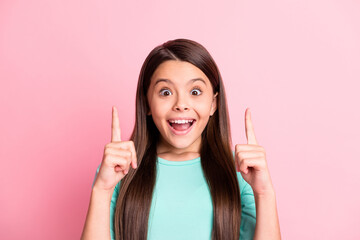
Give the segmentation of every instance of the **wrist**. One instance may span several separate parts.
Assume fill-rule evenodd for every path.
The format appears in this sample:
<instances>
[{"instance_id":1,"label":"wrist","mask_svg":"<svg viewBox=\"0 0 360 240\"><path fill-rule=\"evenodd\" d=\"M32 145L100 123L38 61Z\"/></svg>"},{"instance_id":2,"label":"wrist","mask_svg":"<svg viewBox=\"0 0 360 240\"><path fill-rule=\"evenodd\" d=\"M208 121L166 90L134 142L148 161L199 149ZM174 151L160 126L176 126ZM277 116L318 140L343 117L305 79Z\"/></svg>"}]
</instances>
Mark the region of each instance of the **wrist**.
<instances>
[{"instance_id":1,"label":"wrist","mask_svg":"<svg viewBox=\"0 0 360 240\"><path fill-rule=\"evenodd\" d=\"M275 191L273 190L274 189L270 190L259 193L254 192L254 197L257 198L261 199L274 198L276 197Z\"/></svg>"},{"instance_id":2,"label":"wrist","mask_svg":"<svg viewBox=\"0 0 360 240\"><path fill-rule=\"evenodd\" d=\"M92 195L107 197L110 197L111 199L114 189L115 188L110 189L106 189L100 188L95 185L94 185L92 189Z\"/></svg>"}]
</instances>

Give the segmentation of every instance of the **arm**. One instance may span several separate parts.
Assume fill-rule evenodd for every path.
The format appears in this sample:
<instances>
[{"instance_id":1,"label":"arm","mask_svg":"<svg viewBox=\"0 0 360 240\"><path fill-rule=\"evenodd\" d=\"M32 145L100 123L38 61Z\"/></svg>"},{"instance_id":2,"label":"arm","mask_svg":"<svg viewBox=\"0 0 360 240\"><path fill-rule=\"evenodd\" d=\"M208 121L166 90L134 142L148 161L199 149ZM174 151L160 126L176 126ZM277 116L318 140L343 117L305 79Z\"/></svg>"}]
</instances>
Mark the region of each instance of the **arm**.
<instances>
[{"instance_id":1,"label":"arm","mask_svg":"<svg viewBox=\"0 0 360 240\"><path fill-rule=\"evenodd\" d=\"M268 240L277 239L275 240L281 239L280 229L277 211L275 192L271 192L263 195L255 195L256 211L256 224L255 229L254 240L260 240L264 239Z\"/></svg>"},{"instance_id":2,"label":"arm","mask_svg":"<svg viewBox=\"0 0 360 240\"><path fill-rule=\"evenodd\" d=\"M112 194L114 192L106 192L102 190L98 190L95 185L92 190L90 202L88 211L83 231L81 238L82 240L93 239L111 239L110 233L109 228L110 230L110 205Z\"/></svg>"},{"instance_id":3,"label":"arm","mask_svg":"<svg viewBox=\"0 0 360 240\"><path fill-rule=\"evenodd\" d=\"M100 169L101 164L99 164L95 174L94 180L91 189L92 189L89 207L84 226L83 232L81 238L82 240L91 239L111 239L109 234L112 230L111 228L109 233L109 228L111 227L110 218L113 213L110 210L115 207L113 202L114 196L111 197L112 191L111 193L103 190L100 190L94 186L98 174ZM115 186L115 190L117 190L117 186Z\"/></svg>"},{"instance_id":4,"label":"arm","mask_svg":"<svg viewBox=\"0 0 360 240\"><path fill-rule=\"evenodd\" d=\"M254 194L256 209L256 223L254 235L255 240L276 240L281 239L281 237L276 202L275 192L272 183L266 159L266 153L264 148L258 144L254 131L249 108L247 108L245 114L245 125L247 141L247 144L235 144L235 161L237 169L241 174L245 181L250 185L253 190Z\"/></svg>"},{"instance_id":5,"label":"arm","mask_svg":"<svg viewBox=\"0 0 360 240\"><path fill-rule=\"evenodd\" d=\"M236 174L238 175L239 185L241 190L240 195L241 193L241 219L240 232L240 236L239 240L252 240L254 239L254 235L256 224L256 207L253 190L252 189L250 185L244 180L239 172Z\"/></svg>"},{"instance_id":6,"label":"arm","mask_svg":"<svg viewBox=\"0 0 360 240\"><path fill-rule=\"evenodd\" d=\"M128 172L131 165L134 169L137 168L137 161L134 141L121 141L121 132L117 110L113 105L112 112L112 129L111 142L105 145L104 153L102 161L97 170L93 184L89 207L84 226L83 232L81 238L82 240L93 239L109 239L114 238L113 223L114 213L116 206L116 202L118 195L118 191L121 180Z\"/></svg>"}]
</instances>

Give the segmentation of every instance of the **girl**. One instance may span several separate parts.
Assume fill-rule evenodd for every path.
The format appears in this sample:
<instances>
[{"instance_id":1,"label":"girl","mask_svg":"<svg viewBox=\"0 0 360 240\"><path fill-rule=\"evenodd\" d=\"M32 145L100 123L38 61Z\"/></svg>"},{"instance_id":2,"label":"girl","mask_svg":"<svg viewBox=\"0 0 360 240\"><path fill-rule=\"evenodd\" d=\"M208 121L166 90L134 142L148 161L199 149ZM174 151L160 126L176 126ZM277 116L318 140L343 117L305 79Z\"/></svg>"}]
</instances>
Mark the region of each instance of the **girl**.
<instances>
[{"instance_id":1,"label":"girl","mask_svg":"<svg viewBox=\"0 0 360 240\"><path fill-rule=\"evenodd\" d=\"M138 82L136 97L136 120L133 132L129 141L122 141L117 110L113 106L111 142L105 145L104 155L101 163L97 170L93 185L89 208L83 232L82 239L158 239L280 239L280 234L274 190L266 162L264 148L257 144L248 108L245 113L247 144L236 144L234 153L231 149L231 138L225 91L221 76L216 64L207 50L197 42L185 39L176 39L155 47L146 58L141 70Z\"/></svg>"}]
</instances>

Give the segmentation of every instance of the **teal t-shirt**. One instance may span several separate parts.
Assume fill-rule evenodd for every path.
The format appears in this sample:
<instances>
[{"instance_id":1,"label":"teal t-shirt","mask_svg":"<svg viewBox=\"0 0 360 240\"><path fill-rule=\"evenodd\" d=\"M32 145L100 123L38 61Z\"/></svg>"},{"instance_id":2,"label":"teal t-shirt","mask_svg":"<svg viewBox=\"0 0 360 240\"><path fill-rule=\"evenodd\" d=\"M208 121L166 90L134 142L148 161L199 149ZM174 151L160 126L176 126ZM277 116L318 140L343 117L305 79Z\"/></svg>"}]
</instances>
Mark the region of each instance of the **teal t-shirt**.
<instances>
[{"instance_id":1,"label":"teal t-shirt","mask_svg":"<svg viewBox=\"0 0 360 240\"><path fill-rule=\"evenodd\" d=\"M149 216L148 235L148 240L189 239L211 239L211 235L213 216L213 209L210 191L205 179L201 166L200 157L191 160L183 161L170 161L157 156L157 177ZM241 215L240 234L240 240L252 240L254 235L256 220L256 213L254 196L252 188L243 178L240 172L237 172L240 190L242 211ZM116 186L113 193L110 208L110 223L111 239L115 239L115 234L113 225L115 209L121 181ZM96 172L94 183L100 167L100 164Z\"/></svg>"}]
</instances>

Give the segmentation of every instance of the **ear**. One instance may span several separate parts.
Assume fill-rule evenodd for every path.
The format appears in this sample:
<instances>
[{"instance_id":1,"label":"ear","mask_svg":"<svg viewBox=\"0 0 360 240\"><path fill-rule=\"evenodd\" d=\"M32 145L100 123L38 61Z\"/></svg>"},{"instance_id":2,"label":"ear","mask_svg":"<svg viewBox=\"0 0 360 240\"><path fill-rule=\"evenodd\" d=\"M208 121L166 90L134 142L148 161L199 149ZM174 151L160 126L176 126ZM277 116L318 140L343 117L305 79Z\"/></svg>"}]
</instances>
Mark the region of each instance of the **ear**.
<instances>
[{"instance_id":1,"label":"ear","mask_svg":"<svg viewBox=\"0 0 360 240\"><path fill-rule=\"evenodd\" d=\"M146 102L146 109L148 110L146 115L149 116L151 115L151 107L150 109L149 104L150 103Z\"/></svg>"},{"instance_id":2,"label":"ear","mask_svg":"<svg viewBox=\"0 0 360 240\"><path fill-rule=\"evenodd\" d=\"M151 109L149 105L150 105L149 102L150 101L148 97L148 95L146 95L146 102L145 106L146 104L146 109L148 109L147 116L149 116L153 113L151 113Z\"/></svg>"},{"instance_id":3,"label":"ear","mask_svg":"<svg viewBox=\"0 0 360 240\"><path fill-rule=\"evenodd\" d=\"M217 91L215 95L214 95L211 107L210 116L212 116L215 112L217 109L217 97L218 93Z\"/></svg>"}]
</instances>

